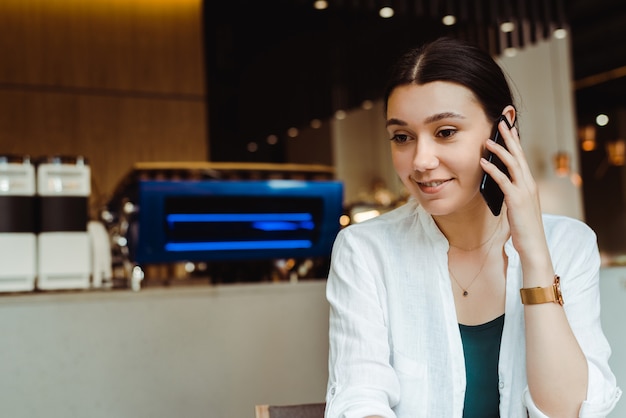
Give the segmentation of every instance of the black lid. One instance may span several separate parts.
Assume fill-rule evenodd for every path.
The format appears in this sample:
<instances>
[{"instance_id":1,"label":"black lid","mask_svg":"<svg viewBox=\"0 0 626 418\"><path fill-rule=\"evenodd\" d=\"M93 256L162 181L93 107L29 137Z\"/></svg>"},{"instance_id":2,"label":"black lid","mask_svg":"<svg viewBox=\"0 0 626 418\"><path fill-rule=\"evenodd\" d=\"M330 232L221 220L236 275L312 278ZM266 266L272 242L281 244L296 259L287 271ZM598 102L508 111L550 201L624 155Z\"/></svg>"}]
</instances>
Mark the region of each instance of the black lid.
<instances>
[{"instance_id":1,"label":"black lid","mask_svg":"<svg viewBox=\"0 0 626 418\"><path fill-rule=\"evenodd\" d=\"M0 154L0 164L4 163L5 164L31 164L31 160L29 155L6 154Z\"/></svg>"},{"instance_id":2,"label":"black lid","mask_svg":"<svg viewBox=\"0 0 626 418\"><path fill-rule=\"evenodd\" d=\"M76 165L88 165L88 161L85 157L81 156L59 155L53 155L47 156L42 157L37 160L37 164L43 164Z\"/></svg>"}]
</instances>

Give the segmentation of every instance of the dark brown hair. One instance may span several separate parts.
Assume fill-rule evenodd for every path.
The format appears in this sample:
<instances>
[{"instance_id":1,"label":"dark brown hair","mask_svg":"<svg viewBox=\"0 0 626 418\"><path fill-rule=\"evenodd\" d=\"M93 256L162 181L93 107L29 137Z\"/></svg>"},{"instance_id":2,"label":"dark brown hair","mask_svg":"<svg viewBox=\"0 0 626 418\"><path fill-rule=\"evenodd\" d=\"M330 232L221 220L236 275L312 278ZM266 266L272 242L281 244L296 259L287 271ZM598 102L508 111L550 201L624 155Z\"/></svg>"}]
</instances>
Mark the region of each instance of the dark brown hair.
<instances>
[{"instance_id":1,"label":"dark brown hair","mask_svg":"<svg viewBox=\"0 0 626 418\"><path fill-rule=\"evenodd\" d=\"M514 105L511 89L501 68L487 52L479 47L461 40L449 38L440 38L416 48L411 49L404 53L392 68L384 96L384 110L386 114L388 99L395 88L402 85L419 84L424 84L435 81L446 81L459 84L472 91L489 118L495 121L501 114L503 109L508 105Z\"/></svg>"}]
</instances>

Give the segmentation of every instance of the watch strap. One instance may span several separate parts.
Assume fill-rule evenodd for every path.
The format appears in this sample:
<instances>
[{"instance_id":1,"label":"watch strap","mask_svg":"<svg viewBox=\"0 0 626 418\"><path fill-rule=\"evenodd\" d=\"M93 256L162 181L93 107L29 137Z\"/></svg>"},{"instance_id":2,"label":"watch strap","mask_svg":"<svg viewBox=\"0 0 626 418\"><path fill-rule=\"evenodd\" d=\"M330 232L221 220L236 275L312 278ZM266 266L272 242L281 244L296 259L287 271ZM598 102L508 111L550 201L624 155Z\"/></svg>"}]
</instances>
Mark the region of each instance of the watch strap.
<instances>
[{"instance_id":1,"label":"watch strap","mask_svg":"<svg viewBox=\"0 0 626 418\"><path fill-rule=\"evenodd\" d=\"M520 295L523 304L527 305L540 304L553 302L563 306L563 300L560 287L560 277L555 274L555 282L550 286L546 287L524 288L520 289Z\"/></svg>"}]
</instances>

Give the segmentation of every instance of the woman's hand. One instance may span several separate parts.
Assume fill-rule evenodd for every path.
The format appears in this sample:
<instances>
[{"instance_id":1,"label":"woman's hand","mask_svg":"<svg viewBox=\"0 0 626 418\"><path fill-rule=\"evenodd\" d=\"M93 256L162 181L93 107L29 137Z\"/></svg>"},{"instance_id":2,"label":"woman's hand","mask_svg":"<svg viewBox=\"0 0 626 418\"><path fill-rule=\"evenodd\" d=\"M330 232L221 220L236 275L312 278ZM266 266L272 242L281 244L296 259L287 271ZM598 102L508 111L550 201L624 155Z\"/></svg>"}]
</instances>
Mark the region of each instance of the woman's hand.
<instances>
[{"instance_id":1,"label":"woman's hand","mask_svg":"<svg viewBox=\"0 0 626 418\"><path fill-rule=\"evenodd\" d=\"M586 396L588 376L586 360L571 329L562 307L556 303L524 305L525 321L527 374L530 393L536 406L549 416L578 416L579 408ZM491 140L487 141L486 147L503 161L510 173L510 179L493 164L481 158L481 164L485 172L491 175L504 193L507 209L506 213L513 243L520 257L523 277L523 287L547 287L553 284L554 271L544 230L537 186L531 173L519 140L518 132L515 127L509 130L505 123L501 121L499 129L508 150ZM568 364L567 370L563 370L562 364Z\"/></svg>"},{"instance_id":2,"label":"woman's hand","mask_svg":"<svg viewBox=\"0 0 626 418\"><path fill-rule=\"evenodd\" d=\"M518 251L523 265L529 263L537 267L538 263L543 269L551 266L543 225L538 190L520 143L518 132L515 126L510 131L504 122L500 122L499 129L508 150L490 139L486 143L486 148L500 158L507 168L511 177L510 179L493 164L483 158L480 163L485 172L491 176L503 192L507 209L506 214L514 247ZM552 279L551 275L548 280Z\"/></svg>"}]
</instances>

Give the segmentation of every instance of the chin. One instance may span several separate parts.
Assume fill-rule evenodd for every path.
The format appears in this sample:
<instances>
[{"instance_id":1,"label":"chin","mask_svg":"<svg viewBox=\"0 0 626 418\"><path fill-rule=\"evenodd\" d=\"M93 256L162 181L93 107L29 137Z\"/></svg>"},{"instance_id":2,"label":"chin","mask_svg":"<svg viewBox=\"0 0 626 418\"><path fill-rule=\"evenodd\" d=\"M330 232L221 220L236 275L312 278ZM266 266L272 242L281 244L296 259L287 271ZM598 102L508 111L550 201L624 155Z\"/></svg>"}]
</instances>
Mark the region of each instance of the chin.
<instances>
[{"instance_id":1,"label":"chin","mask_svg":"<svg viewBox=\"0 0 626 418\"><path fill-rule=\"evenodd\" d=\"M448 204L444 204L443 202L439 202L427 201L418 198L417 200L422 208L432 216L444 216L454 212L456 208Z\"/></svg>"}]
</instances>

